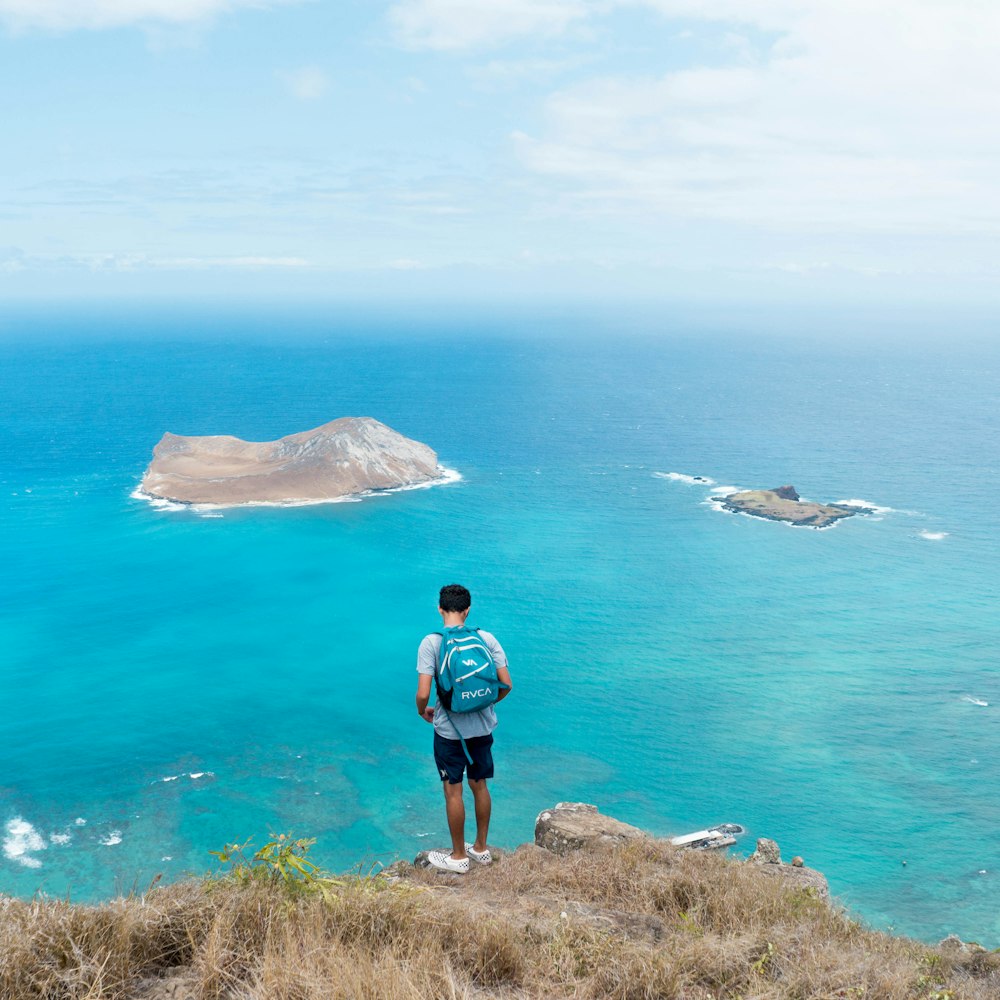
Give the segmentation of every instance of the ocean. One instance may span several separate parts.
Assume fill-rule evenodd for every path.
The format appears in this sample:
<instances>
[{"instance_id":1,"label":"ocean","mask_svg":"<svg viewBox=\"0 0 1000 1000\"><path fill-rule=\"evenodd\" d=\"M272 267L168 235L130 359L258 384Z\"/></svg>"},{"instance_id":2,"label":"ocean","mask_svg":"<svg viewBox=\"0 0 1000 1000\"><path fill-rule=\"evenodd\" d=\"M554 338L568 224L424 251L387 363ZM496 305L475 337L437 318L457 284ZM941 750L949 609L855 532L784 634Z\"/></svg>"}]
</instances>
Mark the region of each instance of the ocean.
<instances>
[{"instance_id":1,"label":"ocean","mask_svg":"<svg viewBox=\"0 0 1000 1000\"><path fill-rule=\"evenodd\" d=\"M317 839L314 856L332 870L362 869L447 843L443 804L430 753L431 730L414 712L416 645L437 624L437 588L458 581L473 591L472 622L494 632L506 648L516 689L499 710L491 842L511 847L532 838L535 815L560 800L585 801L661 836L726 821L746 826L737 854L765 835L828 876L833 894L866 922L933 942L948 933L1000 946L999 590L1000 349L949 331L918 342L855 329L850 337L686 331L676 322L559 324L467 320L436 330L432 318L373 321L275 310L259 315L137 312L112 324L53 310L8 317L0 334L0 889L25 898L38 891L86 902L207 871L223 843L287 831ZM321 506L204 511L159 509L132 495L161 434L229 434L265 441L344 416L372 416L431 446L462 479L449 485ZM710 502L712 491L788 484L810 500L863 500L878 510L818 532L726 513Z\"/></svg>"}]
</instances>

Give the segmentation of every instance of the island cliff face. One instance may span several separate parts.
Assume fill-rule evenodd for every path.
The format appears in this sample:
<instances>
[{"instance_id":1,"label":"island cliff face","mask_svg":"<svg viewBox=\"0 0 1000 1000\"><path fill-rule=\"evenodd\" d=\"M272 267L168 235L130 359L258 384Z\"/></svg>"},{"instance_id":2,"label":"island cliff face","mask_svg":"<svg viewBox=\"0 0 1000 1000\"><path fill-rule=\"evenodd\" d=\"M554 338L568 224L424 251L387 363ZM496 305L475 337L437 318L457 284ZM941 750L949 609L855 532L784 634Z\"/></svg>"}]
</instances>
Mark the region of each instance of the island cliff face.
<instances>
[{"instance_id":1,"label":"island cliff face","mask_svg":"<svg viewBox=\"0 0 1000 1000\"><path fill-rule=\"evenodd\" d=\"M224 505L330 501L375 490L386 490L430 482L443 476L435 451L424 444L411 440L370 417L348 417L270 442L249 442L230 436L187 437L166 433L153 450L153 459L143 477L140 488L148 496L186 503Z\"/></svg>"},{"instance_id":2,"label":"island cliff face","mask_svg":"<svg viewBox=\"0 0 1000 1000\"><path fill-rule=\"evenodd\" d=\"M872 509L838 504L820 504L801 500L793 486L787 485L770 490L749 490L715 498L726 510L789 523L793 525L820 528L830 525L841 519L860 513L872 513Z\"/></svg>"}]
</instances>

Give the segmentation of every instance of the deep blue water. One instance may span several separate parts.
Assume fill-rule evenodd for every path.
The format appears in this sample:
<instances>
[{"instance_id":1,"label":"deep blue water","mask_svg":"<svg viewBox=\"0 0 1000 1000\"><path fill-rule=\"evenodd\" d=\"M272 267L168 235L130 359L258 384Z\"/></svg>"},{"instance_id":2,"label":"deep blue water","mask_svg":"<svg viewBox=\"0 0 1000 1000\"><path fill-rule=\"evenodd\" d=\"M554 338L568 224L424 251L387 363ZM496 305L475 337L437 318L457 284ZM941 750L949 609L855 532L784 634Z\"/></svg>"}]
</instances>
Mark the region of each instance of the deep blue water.
<instances>
[{"instance_id":1,"label":"deep blue water","mask_svg":"<svg viewBox=\"0 0 1000 1000\"><path fill-rule=\"evenodd\" d=\"M664 321L658 335L611 328L554 337L540 330L507 337L499 320L435 335L425 317L421 330L279 316L203 324L147 317L108 336L69 317L23 315L0 337L0 828L0 891L28 895L37 889L85 900L210 867L208 852L227 841L287 830L318 837L317 856L333 868L403 856L447 840L429 735L413 709L416 643L436 625L436 589L457 580L474 591L474 621L497 633L509 653L516 689L499 714L493 841L510 846L531 838L535 814L559 800L584 800L659 834L678 833L725 819L768 837L828 875L833 891L867 921L932 940L950 932L1000 946L1000 846L998 543L1000 351L944 332L936 343L883 342L876 328L850 340L683 334ZM131 495L161 433L228 434L263 441L347 415L371 415L432 446L464 479L455 485L328 506L207 512L156 510ZM810 499L864 499L888 510L816 532L721 513L706 502L710 487L662 477L669 472L710 477L721 487L794 485Z\"/></svg>"}]
</instances>

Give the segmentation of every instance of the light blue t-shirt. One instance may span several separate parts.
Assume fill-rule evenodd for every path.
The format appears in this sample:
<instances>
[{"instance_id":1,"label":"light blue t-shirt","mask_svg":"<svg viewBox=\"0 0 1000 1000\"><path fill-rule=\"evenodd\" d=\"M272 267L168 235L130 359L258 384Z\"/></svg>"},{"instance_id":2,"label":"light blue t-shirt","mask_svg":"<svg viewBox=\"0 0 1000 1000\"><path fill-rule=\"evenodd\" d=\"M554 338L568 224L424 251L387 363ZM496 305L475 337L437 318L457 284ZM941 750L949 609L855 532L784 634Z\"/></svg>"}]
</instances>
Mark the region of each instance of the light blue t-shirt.
<instances>
[{"instance_id":1,"label":"light blue t-shirt","mask_svg":"<svg viewBox=\"0 0 1000 1000\"><path fill-rule=\"evenodd\" d=\"M437 703L433 718L434 729L443 738L457 740L460 736L466 739L490 734L498 724L493 705L476 712L449 714ZM418 649L417 670L419 674L434 677L439 659L442 640L441 634L431 633L423 639ZM508 667L506 655L495 636L484 630L479 630L479 634L493 658L498 669Z\"/></svg>"}]
</instances>

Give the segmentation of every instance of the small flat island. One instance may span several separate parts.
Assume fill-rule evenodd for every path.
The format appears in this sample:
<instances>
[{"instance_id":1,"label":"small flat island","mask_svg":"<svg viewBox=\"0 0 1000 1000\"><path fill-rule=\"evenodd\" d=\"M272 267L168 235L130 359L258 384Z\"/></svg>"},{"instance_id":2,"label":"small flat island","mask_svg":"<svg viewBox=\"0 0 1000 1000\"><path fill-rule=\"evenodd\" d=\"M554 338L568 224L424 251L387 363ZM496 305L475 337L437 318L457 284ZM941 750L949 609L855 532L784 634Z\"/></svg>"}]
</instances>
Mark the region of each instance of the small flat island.
<instances>
[{"instance_id":1,"label":"small flat island","mask_svg":"<svg viewBox=\"0 0 1000 1000\"><path fill-rule=\"evenodd\" d=\"M140 490L146 497L183 503L228 506L251 504L288 504L328 502L375 491L393 490L446 480L447 471L439 465L436 453L426 445L408 438L370 417L344 417L310 430L269 442L250 442L229 436L189 437L166 433L154 449L153 458L142 479Z\"/></svg>"},{"instance_id":2,"label":"small flat island","mask_svg":"<svg viewBox=\"0 0 1000 1000\"><path fill-rule=\"evenodd\" d=\"M720 504L725 510L788 523L797 526L820 528L828 526L844 518L859 514L872 514L875 510L865 507L842 504L820 504L801 500L793 485L786 485L770 490L750 490L713 498L714 502Z\"/></svg>"}]
</instances>

